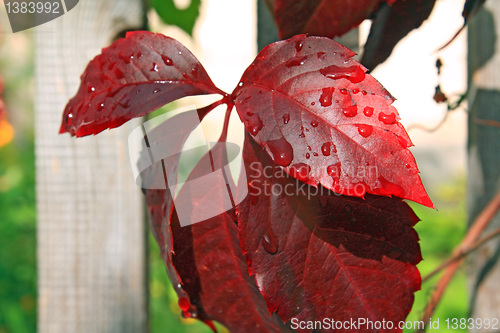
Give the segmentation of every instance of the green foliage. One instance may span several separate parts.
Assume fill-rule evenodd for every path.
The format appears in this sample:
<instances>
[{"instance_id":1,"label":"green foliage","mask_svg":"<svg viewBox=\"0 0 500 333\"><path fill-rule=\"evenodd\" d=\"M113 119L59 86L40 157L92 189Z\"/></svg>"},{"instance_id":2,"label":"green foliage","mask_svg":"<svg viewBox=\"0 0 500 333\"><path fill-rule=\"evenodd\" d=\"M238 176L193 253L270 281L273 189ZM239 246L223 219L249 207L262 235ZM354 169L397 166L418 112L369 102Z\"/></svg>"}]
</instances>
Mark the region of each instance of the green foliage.
<instances>
[{"instance_id":1,"label":"green foliage","mask_svg":"<svg viewBox=\"0 0 500 333\"><path fill-rule=\"evenodd\" d=\"M466 181L464 176L449 184L443 184L432 197L438 210L434 210L412 203L410 204L422 221L417 224L416 229L420 238L423 260L418 266L423 278L450 256L453 248L458 245L465 235L467 224L465 197ZM433 321L439 319L440 323L439 333L466 332L465 330L447 330L445 323L446 318L468 318L468 298L465 271L461 268L452 280L445 293L433 316ZM423 283L421 291L417 292L413 308L407 320L412 321L419 320L440 276L440 274ZM413 330L405 330L405 333L415 332Z\"/></svg>"},{"instance_id":2,"label":"green foliage","mask_svg":"<svg viewBox=\"0 0 500 333\"><path fill-rule=\"evenodd\" d=\"M36 231L35 222L36 218L35 201L34 156L33 144L31 140L24 143L14 142L0 149L0 287L0 333L27 333L36 331Z\"/></svg>"},{"instance_id":3,"label":"green foliage","mask_svg":"<svg viewBox=\"0 0 500 333\"><path fill-rule=\"evenodd\" d=\"M195 22L199 15L199 9L201 0L192 0L187 8L183 9L178 9L173 0L152 0L151 5L156 11L161 19L167 24L175 25L182 29L190 35L192 35Z\"/></svg>"}]
</instances>

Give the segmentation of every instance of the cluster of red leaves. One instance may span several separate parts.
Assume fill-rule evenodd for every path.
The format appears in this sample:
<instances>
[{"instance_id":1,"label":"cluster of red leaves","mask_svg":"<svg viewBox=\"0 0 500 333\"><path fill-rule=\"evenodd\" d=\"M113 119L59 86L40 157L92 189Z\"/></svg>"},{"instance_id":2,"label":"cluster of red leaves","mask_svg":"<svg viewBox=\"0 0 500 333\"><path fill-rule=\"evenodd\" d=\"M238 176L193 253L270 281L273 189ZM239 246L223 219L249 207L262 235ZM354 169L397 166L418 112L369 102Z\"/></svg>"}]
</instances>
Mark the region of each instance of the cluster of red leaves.
<instances>
[{"instance_id":1,"label":"cluster of red leaves","mask_svg":"<svg viewBox=\"0 0 500 333\"><path fill-rule=\"evenodd\" d=\"M294 35L304 33L316 36L334 37L339 36L356 27L365 19L371 19L372 23L370 33L365 45L361 63L369 69L373 69L388 58L396 44L411 31L421 26L424 21L429 17L437 0L287 0L269 0L267 1L274 13L275 20L279 30L279 38L288 38ZM484 4L485 0L465 0L463 14L465 27L468 19Z\"/></svg>"},{"instance_id":2,"label":"cluster of red leaves","mask_svg":"<svg viewBox=\"0 0 500 333\"><path fill-rule=\"evenodd\" d=\"M184 96L200 94L222 94L221 101L196 111L200 120L216 106L224 103L228 106L226 123L234 106L247 131L242 154L247 177L238 182L237 191L249 191L248 196L236 207L202 222L182 227L175 205L194 212L202 201L210 199L221 203L213 210L224 211L222 194L226 187L204 193L193 203L182 187L175 200L168 188L144 189L152 221L152 229L162 253L169 276L179 296L179 305L185 316L198 318L210 324L214 319L236 332L288 332L293 319L308 320L364 318L397 322L405 319L413 303L413 295L420 287L420 275L415 266L421 259L418 237L413 228L418 219L403 199L409 199L431 207L431 202L422 185L414 159L408 149L412 144L392 104L394 98L360 64L351 59L353 53L329 38L300 36L268 45L243 74L240 83L230 95L215 87L199 61L183 46L171 38L147 32L133 32L106 49L87 65L78 93L65 108L60 132L80 136L98 133L107 128L117 127L131 118L143 116L164 104ZM175 123L165 132L158 126L147 148L170 144L179 152L195 125L187 121L187 114L181 114L168 121ZM195 179L223 168L228 162L224 143L226 125L219 142L196 166L188 179ZM160 159L142 174L144 183L176 181L179 155L164 160ZM277 185L288 192L265 191ZM358 332L372 332L361 327ZM298 331L309 332L313 330L305 328Z\"/></svg>"}]
</instances>

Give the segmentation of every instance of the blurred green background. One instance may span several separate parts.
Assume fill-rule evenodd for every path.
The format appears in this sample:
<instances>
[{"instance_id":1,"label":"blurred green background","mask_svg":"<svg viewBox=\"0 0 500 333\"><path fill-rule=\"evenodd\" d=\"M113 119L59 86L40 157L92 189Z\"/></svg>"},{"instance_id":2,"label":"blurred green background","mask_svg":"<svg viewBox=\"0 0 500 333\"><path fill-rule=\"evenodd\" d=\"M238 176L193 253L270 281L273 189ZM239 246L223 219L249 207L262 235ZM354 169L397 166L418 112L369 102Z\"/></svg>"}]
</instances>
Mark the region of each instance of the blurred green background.
<instances>
[{"instance_id":1,"label":"blurred green background","mask_svg":"<svg viewBox=\"0 0 500 333\"><path fill-rule=\"evenodd\" d=\"M4 43L0 49L0 72L5 82L4 98L8 108L8 119L15 129L15 138L0 148L0 333L15 333L36 332L36 299L37 295L36 248L35 168L33 134L33 50L31 36L19 34L15 44ZM424 259L419 266L423 277L446 258L463 237L466 227L465 196L465 176L456 179L451 183L439 185L431 196L440 211L436 211L412 204L417 214L423 220L416 227L421 239L421 246ZM212 332L208 327L192 319L181 318L175 293L169 282L157 247L151 235L149 239L150 259L150 322L151 332L183 333ZM434 316L442 321L446 318L466 318L468 314L468 301L465 275L462 269L452 282ZM416 294L416 302L408 320L417 320L436 281L435 277L423 285L423 289ZM444 328L439 332L447 332Z\"/></svg>"}]
</instances>

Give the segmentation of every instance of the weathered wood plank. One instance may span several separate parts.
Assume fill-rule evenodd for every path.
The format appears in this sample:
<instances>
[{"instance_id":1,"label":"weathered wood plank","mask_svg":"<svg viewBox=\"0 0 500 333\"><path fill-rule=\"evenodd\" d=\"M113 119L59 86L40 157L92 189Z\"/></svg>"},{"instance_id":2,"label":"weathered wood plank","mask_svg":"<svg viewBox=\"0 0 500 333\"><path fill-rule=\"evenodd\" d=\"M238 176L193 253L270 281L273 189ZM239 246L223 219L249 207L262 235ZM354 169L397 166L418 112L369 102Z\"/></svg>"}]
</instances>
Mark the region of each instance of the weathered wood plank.
<instances>
[{"instance_id":1,"label":"weathered wood plank","mask_svg":"<svg viewBox=\"0 0 500 333\"><path fill-rule=\"evenodd\" d=\"M79 83L79 77L88 62L122 30L141 26L142 5L140 0L84 0L64 16L37 28L36 33L36 95L35 106L38 225L38 329L40 333L75 332L145 332L147 328L147 314L145 246L145 228L140 190L134 182L128 160L127 136L138 122L92 137L76 139L58 133L63 108L70 97L75 93Z\"/></svg>"}]
</instances>

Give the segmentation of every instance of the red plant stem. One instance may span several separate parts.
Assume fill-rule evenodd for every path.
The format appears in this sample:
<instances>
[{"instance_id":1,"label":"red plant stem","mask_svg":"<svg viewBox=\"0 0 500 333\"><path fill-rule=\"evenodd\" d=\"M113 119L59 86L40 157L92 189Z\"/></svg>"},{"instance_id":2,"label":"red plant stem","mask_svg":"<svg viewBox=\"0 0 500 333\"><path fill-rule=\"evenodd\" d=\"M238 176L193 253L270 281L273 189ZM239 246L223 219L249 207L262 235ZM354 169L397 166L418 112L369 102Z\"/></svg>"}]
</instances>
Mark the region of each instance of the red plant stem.
<instances>
[{"instance_id":1,"label":"red plant stem","mask_svg":"<svg viewBox=\"0 0 500 333\"><path fill-rule=\"evenodd\" d=\"M229 124L230 116L232 109L233 106L229 104L228 105L225 115L223 127L221 134L221 135L218 141L220 142L224 142L227 140L227 136Z\"/></svg>"},{"instance_id":2,"label":"red plant stem","mask_svg":"<svg viewBox=\"0 0 500 333\"><path fill-rule=\"evenodd\" d=\"M480 247L484 245L490 240L500 235L500 228L497 228L486 236L480 239L473 243L470 247L461 249L460 251L454 254L449 258L441 264L425 277L422 280L422 282L426 282L435 275L452 263L466 256L470 253L476 250Z\"/></svg>"},{"instance_id":3,"label":"red plant stem","mask_svg":"<svg viewBox=\"0 0 500 333\"><path fill-rule=\"evenodd\" d=\"M456 255L461 252L470 247L477 239L488 225L495 215L500 207L500 193L499 191L483 210L478 217L477 217L459 246L456 247L453 253ZM448 285L454 275L464 260L464 257L460 258L447 266L441 278L438 282L432 295L426 307L422 320L426 325L434 313L434 312ZM425 332L425 327L418 330L417 333L421 333Z\"/></svg>"}]
</instances>

